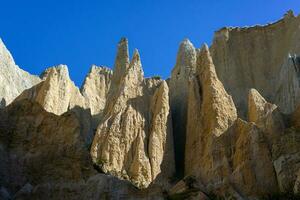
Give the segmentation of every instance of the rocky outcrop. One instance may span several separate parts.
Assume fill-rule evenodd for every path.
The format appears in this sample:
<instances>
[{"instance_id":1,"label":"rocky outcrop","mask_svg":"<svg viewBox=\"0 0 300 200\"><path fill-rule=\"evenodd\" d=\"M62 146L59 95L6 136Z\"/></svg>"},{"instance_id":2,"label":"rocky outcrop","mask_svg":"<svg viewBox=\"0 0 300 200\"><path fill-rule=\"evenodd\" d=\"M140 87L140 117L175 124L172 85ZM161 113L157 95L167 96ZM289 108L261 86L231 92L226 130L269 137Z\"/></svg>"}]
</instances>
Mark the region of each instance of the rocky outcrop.
<instances>
[{"instance_id":1,"label":"rocky outcrop","mask_svg":"<svg viewBox=\"0 0 300 200\"><path fill-rule=\"evenodd\" d=\"M275 104L272 104L268 102L259 94L257 90L253 89L252 88L249 92L248 97L248 121L251 122L255 123L257 127L258 127L262 130L264 134L267 139L267 142L271 145L276 140L277 140L280 135L284 132L285 128L285 122L284 117Z\"/></svg>"},{"instance_id":2,"label":"rocky outcrop","mask_svg":"<svg viewBox=\"0 0 300 200\"><path fill-rule=\"evenodd\" d=\"M291 115L286 117L288 119L285 127L282 131L278 132L273 142L272 149L272 156L274 167L277 177L278 185L281 192L286 193L291 193L295 192L297 195L299 192L299 178L298 176L300 168L299 161L300 163L300 152L299 145L300 147L299 128L299 106Z\"/></svg>"},{"instance_id":3,"label":"rocky outcrop","mask_svg":"<svg viewBox=\"0 0 300 200\"><path fill-rule=\"evenodd\" d=\"M35 185L53 181L66 180L80 180L89 175L93 170L87 149L84 143L85 133L81 131L80 122L74 113L70 112L60 116L57 116L44 110L38 103L27 100L20 100L10 105L1 112L1 123L0 130L2 147L6 153L6 156L0 158L6 160L6 167L3 167L5 179L1 179L1 185L9 189L11 193L15 193L24 185L28 183Z\"/></svg>"},{"instance_id":4,"label":"rocky outcrop","mask_svg":"<svg viewBox=\"0 0 300 200\"><path fill-rule=\"evenodd\" d=\"M300 47L297 42L300 38L299 27L300 19L289 12L282 20L272 24L247 28L224 28L217 32L210 50L205 44L201 49L196 49L187 39L181 43L171 78L166 81L157 78L144 78L139 52L135 50L131 61L129 56L127 39L122 39L119 44L113 72L105 67L92 67L80 91L70 79L67 67L62 65L47 69L41 76L42 81L21 93L14 102L0 110L0 199L114 199L216 199L220 196L225 199L276 199L276 195L289 195L284 199L293 199L292 194L300 194L300 104L299 100L300 68L299 54ZM3 47L0 51L1 60L5 74L0 75L6 78L0 91L9 91L13 83L10 78L32 80L25 75L21 77L7 49ZM4 99L14 98L7 93L2 92ZM175 175L175 159L177 170Z\"/></svg>"},{"instance_id":5,"label":"rocky outcrop","mask_svg":"<svg viewBox=\"0 0 300 200\"><path fill-rule=\"evenodd\" d=\"M298 69L299 63L297 54L299 47L295 42L299 36L298 24L300 20L289 13L279 22L265 26L259 26L247 28L225 28L217 32L213 44L210 49L212 57L211 66L215 65L217 74L220 80L208 82L204 82L205 77L199 73L201 58L197 57L197 69L194 77L190 82L189 88L185 166L185 176L194 175L200 183L200 189L209 192L213 192L224 196L228 192L237 198L256 197L279 192L292 192L293 188L297 188L298 158L298 148L291 148L297 145L297 110L291 116L285 115L294 111L298 103L298 87L299 82ZM240 116L244 118L248 114L248 119L251 123L239 119L235 122L236 116L231 118L229 109L223 113L224 108L235 108L233 104L228 103L228 96L223 87L222 83L235 102ZM225 93L220 90L208 90L208 85L219 82ZM256 90L250 88L255 88L261 91L266 100ZM268 45L268 53L263 49ZM258 159L263 165L257 164ZM214 95L216 99L208 97ZM267 100L277 104L268 103Z\"/></svg>"},{"instance_id":6,"label":"rocky outcrop","mask_svg":"<svg viewBox=\"0 0 300 200\"><path fill-rule=\"evenodd\" d=\"M256 125L252 123L248 123L240 119L238 119L235 126L235 137L236 139L233 144L235 144L230 148L234 148L233 153L232 162L232 172L230 176L230 181L233 186L242 196L253 197L261 197L265 196L269 194L274 194L278 192L277 182L276 177L273 166L271 153L268 147L267 141L262 131Z\"/></svg>"},{"instance_id":7,"label":"rocky outcrop","mask_svg":"<svg viewBox=\"0 0 300 200\"><path fill-rule=\"evenodd\" d=\"M268 101L277 104L280 109L286 113L291 113L296 106L295 102L298 102L298 85L293 84L296 81L286 74L293 70L300 71L294 64L287 64L286 60L292 55L299 55L300 49L298 42L300 38L299 17L295 17L292 12L288 12L282 20L265 26L259 26L240 28L223 28L215 33L214 40L211 48L211 52L218 76L228 92L232 96L240 115L245 119L247 111L247 93L250 88L256 88ZM293 87L293 91L288 89Z\"/></svg>"},{"instance_id":8,"label":"rocky outcrop","mask_svg":"<svg viewBox=\"0 0 300 200\"><path fill-rule=\"evenodd\" d=\"M277 187L276 176L274 172L271 153L267 142L262 131L256 125L249 123L237 118L236 109L231 96L227 94L222 84L218 79L207 46L203 46L200 52L197 61L197 70L194 78L191 82L189 94L188 108L187 135L185 169L185 176L194 175L201 184L200 188L208 193L213 192L224 197L228 193L237 198L262 196L271 193L277 192ZM258 121L268 110L265 109L267 103L255 90L251 90L249 97L249 115L251 120ZM260 160L260 162L255 161Z\"/></svg>"},{"instance_id":9,"label":"rocky outcrop","mask_svg":"<svg viewBox=\"0 0 300 200\"><path fill-rule=\"evenodd\" d=\"M44 71L41 75L42 81L38 84L26 90L19 95L15 100L16 101L27 99L39 103L47 112L53 113L57 115L61 115L69 111L73 111L77 116L80 120L81 128L86 134L85 140L87 144L91 143L93 135L93 130L96 125L93 122L98 120L93 120L90 111L89 104L74 83L70 78L67 66L63 65L58 66L49 68Z\"/></svg>"},{"instance_id":10,"label":"rocky outcrop","mask_svg":"<svg viewBox=\"0 0 300 200\"><path fill-rule=\"evenodd\" d=\"M40 81L39 77L30 74L21 69L16 65L12 56L5 46L1 39L0 40L0 67L1 71L0 76L0 81L1 85L0 90L0 108L4 107L9 104L22 92L26 89L27 89L40 82Z\"/></svg>"},{"instance_id":11,"label":"rocky outcrop","mask_svg":"<svg viewBox=\"0 0 300 200\"><path fill-rule=\"evenodd\" d=\"M253 123L259 124L266 116L269 113L276 109L277 107L276 105L268 103L258 92L258 91L254 89L250 89L248 97L248 118L249 122L255 122Z\"/></svg>"},{"instance_id":12,"label":"rocky outcrop","mask_svg":"<svg viewBox=\"0 0 300 200\"><path fill-rule=\"evenodd\" d=\"M92 144L91 151L93 162L101 168L105 172L130 181L136 186L140 188L148 187L150 183L155 182L165 185L167 178L172 176L174 171L174 166L172 134L172 127L170 118L169 103L169 90L165 81L144 78L138 51L135 51L131 62L129 62L128 43L126 39L122 39L119 44L111 85L108 94L107 103L104 109L103 117L102 121L98 127Z\"/></svg>"},{"instance_id":13,"label":"rocky outcrop","mask_svg":"<svg viewBox=\"0 0 300 200\"><path fill-rule=\"evenodd\" d=\"M99 174L95 171L91 161L89 152L84 140L85 135L80 126L79 120L73 112L69 111L59 116L53 114L46 111L36 102L24 99L13 103L0 112L0 141L2 153L0 159L0 180L1 190L0 195L1 199L59 199L63 197L65 199L111 199L116 200L121 198L132 199L163 199L163 191L159 188L154 188L146 190L139 190L133 187L129 182L120 180L109 175Z\"/></svg>"},{"instance_id":14,"label":"rocky outcrop","mask_svg":"<svg viewBox=\"0 0 300 200\"><path fill-rule=\"evenodd\" d=\"M272 156L277 177L278 184L281 192L293 192L294 185L296 184L297 173L300 168L300 138L299 131L292 127L290 127L284 131L280 137L274 143L272 147Z\"/></svg>"},{"instance_id":15,"label":"rocky outcrop","mask_svg":"<svg viewBox=\"0 0 300 200\"><path fill-rule=\"evenodd\" d=\"M33 101L37 102L47 111L55 114L60 115L75 107L86 108L87 106L84 98L81 94L79 90L71 80L69 74L67 66L63 65L58 66L49 68L42 73L41 77L43 81L37 85L31 88L24 91L17 99L18 100L25 99L29 99Z\"/></svg>"},{"instance_id":16,"label":"rocky outcrop","mask_svg":"<svg viewBox=\"0 0 300 200\"><path fill-rule=\"evenodd\" d=\"M30 99L37 102L42 105L44 109L55 114L60 115L70 110L75 109L90 109L90 113L99 121L101 117L101 115L106 103L106 98L110 84L112 73L110 69L103 67L92 66L90 72L86 77L83 85L81 91L75 86L74 82L70 79L68 70L67 66L63 65L59 65L54 67L49 68L43 72L41 76L42 82L35 86L23 92L16 100L25 99Z\"/></svg>"},{"instance_id":17,"label":"rocky outcrop","mask_svg":"<svg viewBox=\"0 0 300 200\"><path fill-rule=\"evenodd\" d=\"M185 168L185 175L192 175L198 178L204 185L213 184L220 181L220 175L222 179L227 173L227 164L223 162L225 161L219 154L215 155L214 151L224 151L221 149L217 149L221 146L216 146L216 139L224 134L233 124L237 117L236 110L232 98L226 92L222 84L218 79L215 70L207 45L204 45L201 50L197 58L197 68L195 76L191 82L189 90L188 109L187 126ZM216 174L217 171L223 174Z\"/></svg>"},{"instance_id":18,"label":"rocky outcrop","mask_svg":"<svg viewBox=\"0 0 300 200\"><path fill-rule=\"evenodd\" d=\"M187 111L187 106L188 88L189 80L193 75L195 73L197 56L195 47L193 45L190 41L186 39L180 45L177 56L176 64L172 71L171 77L169 81L170 93L170 103L172 116L173 126L173 131L175 152L176 170L179 177L183 176L184 170L184 157L185 141L186 133Z\"/></svg>"},{"instance_id":19,"label":"rocky outcrop","mask_svg":"<svg viewBox=\"0 0 300 200\"><path fill-rule=\"evenodd\" d=\"M285 113L290 113L294 111L296 107L300 104L300 80L300 67L299 56L295 55L291 55L289 54L285 59L285 60L281 68L281 69L278 80L278 87L276 91L275 92L275 99L273 100L276 104L280 106L281 111Z\"/></svg>"},{"instance_id":20,"label":"rocky outcrop","mask_svg":"<svg viewBox=\"0 0 300 200\"><path fill-rule=\"evenodd\" d=\"M108 68L104 67L102 67L92 66L92 67L89 73L86 77L83 85L81 89L81 92L83 96L84 96L88 106L91 110L91 114L94 115L100 115L97 117L101 118L101 114L106 104L107 94L109 90L112 74L112 70Z\"/></svg>"}]
</instances>

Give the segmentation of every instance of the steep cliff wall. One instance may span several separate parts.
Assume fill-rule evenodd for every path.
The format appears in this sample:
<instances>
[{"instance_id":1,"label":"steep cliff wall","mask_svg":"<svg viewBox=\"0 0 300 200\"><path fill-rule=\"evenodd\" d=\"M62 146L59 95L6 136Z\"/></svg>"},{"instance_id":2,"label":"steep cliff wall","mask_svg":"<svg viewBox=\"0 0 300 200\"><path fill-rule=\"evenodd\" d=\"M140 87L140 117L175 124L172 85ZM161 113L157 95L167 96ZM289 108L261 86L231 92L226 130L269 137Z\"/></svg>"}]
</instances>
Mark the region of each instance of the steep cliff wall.
<instances>
[{"instance_id":1,"label":"steep cliff wall","mask_svg":"<svg viewBox=\"0 0 300 200\"><path fill-rule=\"evenodd\" d=\"M281 195L283 199L295 199L300 191L300 112L299 91L300 79L299 38L300 17L288 12L283 19L271 24L246 28L224 28L216 32L212 46L203 45L201 49L196 49L190 41L184 40L180 45L175 66L168 81L155 78L145 78L139 53L136 49L130 61L127 39L122 39L118 46L114 69L93 66L86 78L80 91L70 79L67 67L63 65L49 68L38 78L20 70L16 65L5 46L0 42L0 95L3 104L0 110L0 199L84 199L207 199L211 198L238 199L276 199Z\"/></svg>"},{"instance_id":2,"label":"steep cliff wall","mask_svg":"<svg viewBox=\"0 0 300 200\"><path fill-rule=\"evenodd\" d=\"M299 103L299 82L294 80L293 76L296 75L295 71L299 71L297 62L292 59L294 55L298 56L300 52L300 44L297 42L300 38L300 21L299 17L295 17L292 12L288 12L282 19L274 23L263 26L257 25L257 26L241 28L223 28L215 33L213 44L210 49L217 73L226 90L233 98L239 112L244 119L246 117L247 99L247 93L250 88L255 88L269 101L278 105L284 113L291 113Z\"/></svg>"}]
</instances>

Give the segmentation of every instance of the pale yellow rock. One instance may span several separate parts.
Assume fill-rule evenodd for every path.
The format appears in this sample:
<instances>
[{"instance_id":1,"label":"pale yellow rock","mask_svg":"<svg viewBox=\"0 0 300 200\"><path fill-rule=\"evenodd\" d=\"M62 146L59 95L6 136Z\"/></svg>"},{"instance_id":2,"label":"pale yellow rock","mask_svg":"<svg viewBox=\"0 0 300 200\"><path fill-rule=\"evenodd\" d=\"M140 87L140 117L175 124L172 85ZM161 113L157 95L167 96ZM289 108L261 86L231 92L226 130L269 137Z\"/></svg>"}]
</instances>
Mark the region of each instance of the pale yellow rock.
<instances>
[{"instance_id":1,"label":"pale yellow rock","mask_svg":"<svg viewBox=\"0 0 300 200\"><path fill-rule=\"evenodd\" d=\"M248 96L248 118L249 122L260 123L261 119L262 121L266 116L267 115L278 107L276 105L268 103L258 92L258 91L254 89L250 89Z\"/></svg>"},{"instance_id":2,"label":"pale yellow rock","mask_svg":"<svg viewBox=\"0 0 300 200\"><path fill-rule=\"evenodd\" d=\"M203 46L198 57L195 78L191 81L189 91L186 152L185 163L185 176L191 175L195 176L197 180L203 184L207 192L215 192L223 197L228 193L236 198L240 199L244 196L254 197L261 196L277 191L277 187L276 176L273 169L271 154L268 148L268 143L264 138L264 134L258 127L253 124L238 120L236 110L231 96L227 94L222 84L218 79L207 46ZM264 108L259 107L267 103L253 90L250 96L251 111L255 119L259 119L261 113L264 113ZM260 160L259 164L256 160Z\"/></svg>"},{"instance_id":3,"label":"pale yellow rock","mask_svg":"<svg viewBox=\"0 0 300 200\"><path fill-rule=\"evenodd\" d=\"M201 50L199 54L197 66L197 73L199 80L201 84L202 98L202 106L201 104L203 118L204 114L207 122L206 128L212 135L219 136L227 130L233 123L237 117L236 109L232 99L230 95L228 95L224 88L222 83L219 80L216 74L215 68L213 63L207 46L205 44Z\"/></svg>"},{"instance_id":4,"label":"pale yellow rock","mask_svg":"<svg viewBox=\"0 0 300 200\"><path fill-rule=\"evenodd\" d=\"M36 102L32 102L28 100L20 100L0 110L0 150L8 151L4 154L0 154L0 178L1 187L0 198L3 199L3 190L7 188L8 193L16 199L31 199L35 200L46 199L74 199L79 200L83 199L96 200L109 198L115 200L123 198L133 200L163 200L163 190L159 187L152 187L151 189L141 191L134 187L130 182L119 180L118 178L101 173L97 173L94 169L89 154L88 149L84 143L84 133L80 126L80 121L72 111L70 111L59 116L46 111Z\"/></svg>"},{"instance_id":5,"label":"pale yellow rock","mask_svg":"<svg viewBox=\"0 0 300 200\"><path fill-rule=\"evenodd\" d=\"M85 79L81 92L70 78L67 66L63 65L49 68L42 73L42 82L39 84L23 92L16 100L27 99L31 99L41 104L44 109L55 114L60 115L70 110L86 110L86 116L90 112L94 119L96 126L101 118L102 113L106 103L107 94L109 89L112 75L112 71L109 68L92 66L91 70ZM81 119L85 120L84 117Z\"/></svg>"},{"instance_id":6,"label":"pale yellow rock","mask_svg":"<svg viewBox=\"0 0 300 200\"><path fill-rule=\"evenodd\" d=\"M192 81L190 85L188 111L186 155L185 175L194 175L205 186L208 191L218 191L219 195L224 195L229 192L237 198L244 196L255 197L277 192L278 191L276 177L273 168L271 154L268 148L268 142L265 140L263 131L253 124L245 122L240 119L234 124L237 117L235 108L232 99L226 92L221 82L217 79L209 53L208 49L203 47L200 53L198 63L202 68L197 68L196 76ZM269 104L261 97L257 91L251 90L249 96L249 112L250 119L257 122L268 116L268 112L272 112L277 106Z\"/></svg>"},{"instance_id":7,"label":"pale yellow rock","mask_svg":"<svg viewBox=\"0 0 300 200\"><path fill-rule=\"evenodd\" d=\"M246 118L247 110L247 94L249 89L256 88L267 101L276 104L285 113L291 113L295 108L299 102L299 91L298 83L295 83L295 72L294 68L300 66L299 64L293 65L289 55L298 57L300 53L300 46L298 42L300 38L300 16L295 17L291 11L284 18L274 23L268 24L264 26L258 25L252 27L234 28L224 28L216 32L214 38L211 48L211 52L218 76L228 93L232 96L239 113L243 118ZM291 61L286 62L287 58ZM298 71L299 78L299 69L295 69Z\"/></svg>"},{"instance_id":8,"label":"pale yellow rock","mask_svg":"<svg viewBox=\"0 0 300 200\"><path fill-rule=\"evenodd\" d=\"M70 79L67 68L63 65L45 70L40 84L34 85L30 76L18 70L10 54L0 40L0 65L3 69L0 79L0 95L2 106L9 102L21 89L19 80L30 88L22 93L15 102L0 111L0 199L3 193L12 191L12 197L18 199L52 198L81 199L163 199L163 192L168 192L170 198L178 198L180 194L187 199L205 199L207 194L213 193L227 199L259 199L264 196L282 193L299 193L300 183L300 106L300 59L299 55L300 47L300 18L289 13L281 20L272 24L247 28L224 28L217 32L210 51L205 44L199 51L187 39L182 42L179 49L176 63L170 79L166 81L157 78L144 78L139 54L136 50L130 62L127 39L120 40L113 73L110 69L94 66L87 76L80 92ZM174 176L175 171L173 133L175 140L178 172L184 164L184 178L175 185L174 178L183 177L179 172ZM95 128L91 115L101 123ZM237 110L243 119L248 115L248 122L237 117ZM94 168L105 173L96 175ZM16 89L11 87L16 78ZM89 146L91 138L94 142ZM185 155L181 150L185 147Z\"/></svg>"},{"instance_id":9,"label":"pale yellow rock","mask_svg":"<svg viewBox=\"0 0 300 200\"><path fill-rule=\"evenodd\" d=\"M189 92L188 109L187 128L185 160L185 175L193 175L199 178L204 185L217 179L220 181L219 178L228 173L227 161L222 158L222 155L215 155L219 158L213 157L213 150L217 148L214 143L216 139L224 134L233 124L237 117L236 110L231 96L227 94L221 82L218 80L212 60L207 46L204 45L199 54L197 62L197 70L194 78L191 84ZM224 164L221 176L215 174L215 169Z\"/></svg>"},{"instance_id":10,"label":"pale yellow rock","mask_svg":"<svg viewBox=\"0 0 300 200\"><path fill-rule=\"evenodd\" d=\"M143 72L141 67L140 56L136 50L129 65L127 61L128 55L128 41L123 38L119 44L115 67L110 88L108 94L107 103L104 109L103 118L97 129L91 149L91 155L94 163L100 167L105 172L130 181L136 186L140 188L148 187L153 182L167 186L167 179L174 173L174 159L171 126L169 115L168 85L163 81L144 79Z\"/></svg>"},{"instance_id":11,"label":"pale yellow rock","mask_svg":"<svg viewBox=\"0 0 300 200\"><path fill-rule=\"evenodd\" d=\"M167 176L171 176L174 169L174 161L173 148L172 127L170 127L171 121L169 102L169 90L166 82L164 80L159 87L155 92L151 100L151 108L150 108L152 115L151 126L149 140L149 155L151 167L152 177L153 181L161 172L165 173L171 170Z\"/></svg>"},{"instance_id":12,"label":"pale yellow rock","mask_svg":"<svg viewBox=\"0 0 300 200\"><path fill-rule=\"evenodd\" d=\"M82 95L84 96L89 108L91 109L91 114L94 115L98 115L102 113L106 103L107 94L109 89L112 75L112 70L108 68L104 67L102 67L92 66L92 67L89 73L85 79L84 83L81 90Z\"/></svg>"},{"instance_id":13,"label":"pale yellow rock","mask_svg":"<svg viewBox=\"0 0 300 200\"><path fill-rule=\"evenodd\" d=\"M12 56L0 38L0 67L1 71L0 76L0 108L10 104L14 99L26 89L27 89L37 84L41 81L39 77L37 76L32 75L25 71L21 69L16 65Z\"/></svg>"},{"instance_id":14,"label":"pale yellow rock","mask_svg":"<svg viewBox=\"0 0 300 200\"><path fill-rule=\"evenodd\" d=\"M42 77L42 82L35 86L31 88L24 91L16 100L27 99L38 102L46 111L53 113L57 115L60 115L75 107L86 108L87 106L84 98L81 94L79 90L75 85L70 79L68 70L67 66L63 65L58 66L49 68L43 72Z\"/></svg>"},{"instance_id":15,"label":"pale yellow rock","mask_svg":"<svg viewBox=\"0 0 300 200\"><path fill-rule=\"evenodd\" d=\"M264 134L268 140L267 141L270 145L281 135L285 128L285 125L284 120L282 114L278 111L278 107L274 104L272 104L268 102L260 95L258 91L254 89L250 89L248 96L248 121L250 122L254 122L264 133Z\"/></svg>"},{"instance_id":16,"label":"pale yellow rock","mask_svg":"<svg viewBox=\"0 0 300 200\"><path fill-rule=\"evenodd\" d=\"M82 95L79 90L75 85L73 81L70 80L69 74L67 66L63 65L58 66L49 68L43 72L42 76L42 81L38 84L26 90L21 94L17 97L15 101L19 101L24 99L28 99L35 102L39 103L47 112L53 113L57 115L61 115L68 111L72 111L76 114L80 121L81 128L85 134L85 139L87 146L91 143L93 135L93 130L94 124L90 112L89 105L85 98Z\"/></svg>"}]
</instances>

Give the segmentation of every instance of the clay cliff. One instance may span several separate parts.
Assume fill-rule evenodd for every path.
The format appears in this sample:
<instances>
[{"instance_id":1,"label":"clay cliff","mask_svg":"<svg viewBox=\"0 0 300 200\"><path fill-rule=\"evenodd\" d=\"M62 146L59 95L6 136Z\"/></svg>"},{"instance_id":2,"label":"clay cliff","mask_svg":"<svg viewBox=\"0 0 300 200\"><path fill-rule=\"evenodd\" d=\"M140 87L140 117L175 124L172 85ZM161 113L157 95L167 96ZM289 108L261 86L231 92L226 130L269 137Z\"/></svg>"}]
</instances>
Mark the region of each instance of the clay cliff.
<instances>
[{"instance_id":1,"label":"clay cliff","mask_svg":"<svg viewBox=\"0 0 300 200\"><path fill-rule=\"evenodd\" d=\"M288 114L292 112L299 103L299 85L299 61L298 57L300 49L298 42L300 35L299 22L300 24L299 16L295 17L291 10L281 20L264 26L259 25L251 27L239 28L223 28L215 33L213 43L210 48L218 76L224 85L226 90L231 94L240 114L245 118L247 103L247 91L252 88L256 88L268 101L276 103L280 107L283 112Z\"/></svg>"},{"instance_id":2,"label":"clay cliff","mask_svg":"<svg viewBox=\"0 0 300 200\"><path fill-rule=\"evenodd\" d=\"M186 38L180 45L177 55L176 63L172 71L170 81L169 79L170 95L170 103L172 116L175 153L175 159L177 168L177 173L178 177L183 176L184 166L184 149L186 141L186 135L187 113L187 105L189 86L188 88L189 80L195 72L196 66L196 62L197 56L196 49L191 42Z\"/></svg>"},{"instance_id":3,"label":"clay cliff","mask_svg":"<svg viewBox=\"0 0 300 200\"><path fill-rule=\"evenodd\" d=\"M1 99L0 118L0 199L258 199L298 199L300 194L300 102L299 98L300 68L299 50L300 28L300 18L289 11L281 20L270 24L239 28L228 27L218 30L210 47L205 44L200 48L195 47L188 39L183 40L179 47L176 62L169 79L165 80L155 77L145 78L139 53L136 49L130 59L127 39L122 38L117 47L117 52L113 69L101 66L92 66L80 89L73 82L70 78L67 66L61 65L48 68L38 77L21 70L14 62L12 56L0 40L0 95Z\"/></svg>"},{"instance_id":4,"label":"clay cliff","mask_svg":"<svg viewBox=\"0 0 300 200\"><path fill-rule=\"evenodd\" d=\"M84 97L86 101L87 106L91 109L91 113L94 117L98 115L98 119L99 117L100 119L107 100L107 95L110 87L111 79L113 71L110 69L106 67L100 67L93 65L89 73L86 77L81 89L81 92Z\"/></svg>"},{"instance_id":5,"label":"clay cliff","mask_svg":"<svg viewBox=\"0 0 300 200\"><path fill-rule=\"evenodd\" d=\"M172 176L175 171L173 147L172 127L169 108L169 90L165 81L153 79L145 79L142 71L140 57L136 49L131 61L129 61L128 47L128 43L126 39L122 39L119 44L118 49L111 86L108 92L107 103L104 109L103 118L96 131L91 150L91 155L94 162L105 172L130 181L136 186L142 188L148 187L151 182L163 182Z\"/></svg>"},{"instance_id":6,"label":"clay cliff","mask_svg":"<svg viewBox=\"0 0 300 200\"><path fill-rule=\"evenodd\" d=\"M36 76L32 75L25 71L21 69L16 65L12 56L0 38L0 69L1 67L0 80L1 84L0 91L0 107L5 107L5 106L10 104L18 95L26 89L27 89L40 82L40 80L38 76Z\"/></svg>"}]
</instances>

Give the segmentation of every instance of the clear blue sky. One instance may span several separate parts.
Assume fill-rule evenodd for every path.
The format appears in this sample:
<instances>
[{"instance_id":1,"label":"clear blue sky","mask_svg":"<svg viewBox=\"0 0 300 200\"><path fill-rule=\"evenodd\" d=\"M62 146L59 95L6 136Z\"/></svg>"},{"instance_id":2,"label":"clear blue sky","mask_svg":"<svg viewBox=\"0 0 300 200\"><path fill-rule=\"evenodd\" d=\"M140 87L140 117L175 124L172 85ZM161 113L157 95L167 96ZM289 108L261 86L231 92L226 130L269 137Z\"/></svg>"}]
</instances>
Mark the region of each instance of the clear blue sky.
<instances>
[{"instance_id":1,"label":"clear blue sky","mask_svg":"<svg viewBox=\"0 0 300 200\"><path fill-rule=\"evenodd\" d=\"M277 20L290 8L298 15L300 9L300 0L294 0L126 0L109 0L103 1L96 0L0 0L0 36L13 55L18 65L22 68L34 74L39 74L47 67L59 64L67 64L73 80L79 87L92 64L100 65L113 66L117 44L120 38L124 36L129 39L131 55L134 48L138 48L140 53L144 70L146 76L160 75L164 78L168 77L176 59L176 53L181 40L188 38L198 47L205 42L210 44L212 40L214 31L225 26L241 26L259 24L263 24Z\"/></svg>"}]
</instances>

